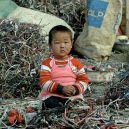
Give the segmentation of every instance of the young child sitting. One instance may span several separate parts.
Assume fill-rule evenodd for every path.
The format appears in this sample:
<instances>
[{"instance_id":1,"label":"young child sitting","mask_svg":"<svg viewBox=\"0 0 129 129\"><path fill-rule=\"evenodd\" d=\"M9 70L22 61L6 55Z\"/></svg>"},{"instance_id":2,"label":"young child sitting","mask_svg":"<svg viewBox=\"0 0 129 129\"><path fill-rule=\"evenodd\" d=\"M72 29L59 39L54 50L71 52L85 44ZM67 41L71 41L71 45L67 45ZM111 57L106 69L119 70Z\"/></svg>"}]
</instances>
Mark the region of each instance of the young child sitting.
<instances>
[{"instance_id":1,"label":"young child sitting","mask_svg":"<svg viewBox=\"0 0 129 129\"><path fill-rule=\"evenodd\" d=\"M52 52L52 55L47 59L43 61L42 62L40 72L40 86L42 89L41 94L40 92L39 97L43 102L43 107L51 108L63 106L65 103L69 98L73 99L78 98L82 98L83 100L83 96L82 94L87 88L89 80L88 79L86 75L82 64L78 60L74 58L70 55L69 54L72 48L73 42L72 36L72 32L67 27L60 25L59 25L52 28L49 33L49 46Z\"/></svg>"}]
</instances>

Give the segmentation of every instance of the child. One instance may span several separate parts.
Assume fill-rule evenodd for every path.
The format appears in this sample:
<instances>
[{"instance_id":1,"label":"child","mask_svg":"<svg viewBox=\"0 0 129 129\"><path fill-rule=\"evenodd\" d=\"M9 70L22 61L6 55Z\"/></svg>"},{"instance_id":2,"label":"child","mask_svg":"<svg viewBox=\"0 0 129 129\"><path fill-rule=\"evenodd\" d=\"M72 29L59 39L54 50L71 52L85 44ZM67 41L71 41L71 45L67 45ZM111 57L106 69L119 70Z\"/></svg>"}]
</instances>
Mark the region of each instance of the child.
<instances>
[{"instance_id":1,"label":"child","mask_svg":"<svg viewBox=\"0 0 129 129\"><path fill-rule=\"evenodd\" d=\"M47 59L43 61L42 62L40 73L40 86L42 89L42 90L39 96L40 99L43 100L43 106L49 108L51 108L63 106L68 98L73 98L71 99L79 98L83 98L82 93L86 90L89 81L85 73L83 66L78 60L74 58L70 55L69 54L72 48L73 42L72 37L72 33L67 27L60 25L59 25L52 28L49 33L49 46L52 52L52 55Z\"/></svg>"}]
</instances>

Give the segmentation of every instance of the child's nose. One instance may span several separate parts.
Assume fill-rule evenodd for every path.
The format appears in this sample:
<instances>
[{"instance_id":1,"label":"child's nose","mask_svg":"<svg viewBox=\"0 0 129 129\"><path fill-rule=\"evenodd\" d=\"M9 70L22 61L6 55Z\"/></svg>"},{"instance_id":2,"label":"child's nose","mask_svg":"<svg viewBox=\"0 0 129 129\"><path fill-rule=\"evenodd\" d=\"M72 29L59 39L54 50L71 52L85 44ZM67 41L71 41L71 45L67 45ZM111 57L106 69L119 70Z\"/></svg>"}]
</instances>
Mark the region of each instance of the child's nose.
<instances>
[{"instance_id":1,"label":"child's nose","mask_svg":"<svg viewBox=\"0 0 129 129\"><path fill-rule=\"evenodd\" d=\"M64 47L65 45L65 43L61 43L61 45L59 46Z\"/></svg>"}]
</instances>

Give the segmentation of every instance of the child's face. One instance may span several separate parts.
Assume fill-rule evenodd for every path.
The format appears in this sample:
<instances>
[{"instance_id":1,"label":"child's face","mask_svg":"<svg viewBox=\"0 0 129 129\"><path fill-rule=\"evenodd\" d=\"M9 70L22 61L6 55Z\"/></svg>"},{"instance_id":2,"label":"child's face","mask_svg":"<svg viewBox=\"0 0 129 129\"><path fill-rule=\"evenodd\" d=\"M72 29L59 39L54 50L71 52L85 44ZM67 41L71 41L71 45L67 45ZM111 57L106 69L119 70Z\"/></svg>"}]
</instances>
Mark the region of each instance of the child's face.
<instances>
[{"instance_id":1,"label":"child's face","mask_svg":"<svg viewBox=\"0 0 129 129\"><path fill-rule=\"evenodd\" d=\"M52 42L50 47L51 47L53 54L56 58L62 59L63 57L63 59L67 57L70 52L72 47L72 43L71 38L69 33L65 32L56 32L53 36Z\"/></svg>"}]
</instances>

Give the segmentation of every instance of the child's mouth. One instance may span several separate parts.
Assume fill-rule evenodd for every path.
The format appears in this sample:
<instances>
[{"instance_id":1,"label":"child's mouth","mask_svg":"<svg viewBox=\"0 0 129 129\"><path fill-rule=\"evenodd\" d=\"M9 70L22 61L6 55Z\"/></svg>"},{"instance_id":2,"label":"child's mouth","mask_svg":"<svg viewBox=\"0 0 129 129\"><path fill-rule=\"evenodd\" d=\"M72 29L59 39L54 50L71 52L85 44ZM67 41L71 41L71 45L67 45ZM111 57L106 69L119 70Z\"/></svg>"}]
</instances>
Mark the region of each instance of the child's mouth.
<instances>
[{"instance_id":1,"label":"child's mouth","mask_svg":"<svg viewBox=\"0 0 129 129\"><path fill-rule=\"evenodd\" d=\"M65 50L61 50L61 52L65 52Z\"/></svg>"}]
</instances>

